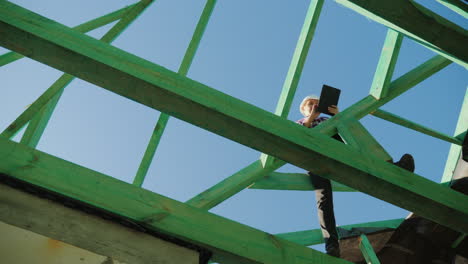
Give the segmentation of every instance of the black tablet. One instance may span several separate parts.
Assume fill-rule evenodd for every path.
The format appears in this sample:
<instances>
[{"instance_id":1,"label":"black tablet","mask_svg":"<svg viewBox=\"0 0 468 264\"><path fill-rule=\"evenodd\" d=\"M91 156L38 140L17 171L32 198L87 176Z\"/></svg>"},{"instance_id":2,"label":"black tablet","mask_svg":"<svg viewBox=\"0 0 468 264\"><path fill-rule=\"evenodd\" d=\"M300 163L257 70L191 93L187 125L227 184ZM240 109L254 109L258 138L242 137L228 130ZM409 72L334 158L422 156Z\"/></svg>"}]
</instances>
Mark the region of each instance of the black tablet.
<instances>
[{"instance_id":1,"label":"black tablet","mask_svg":"<svg viewBox=\"0 0 468 264\"><path fill-rule=\"evenodd\" d=\"M319 112L330 115L334 115L328 111L328 107L334 105L338 106L338 102L341 90L327 85L323 85L319 101L318 110Z\"/></svg>"}]
</instances>

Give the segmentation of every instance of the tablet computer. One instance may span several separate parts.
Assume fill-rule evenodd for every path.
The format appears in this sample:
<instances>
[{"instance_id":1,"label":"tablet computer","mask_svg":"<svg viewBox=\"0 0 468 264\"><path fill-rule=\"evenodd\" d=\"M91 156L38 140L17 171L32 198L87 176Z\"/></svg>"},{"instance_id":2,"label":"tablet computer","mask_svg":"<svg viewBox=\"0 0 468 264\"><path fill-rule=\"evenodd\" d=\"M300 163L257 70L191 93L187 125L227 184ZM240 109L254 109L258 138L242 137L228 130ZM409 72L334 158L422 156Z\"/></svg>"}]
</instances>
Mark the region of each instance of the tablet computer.
<instances>
[{"instance_id":1,"label":"tablet computer","mask_svg":"<svg viewBox=\"0 0 468 264\"><path fill-rule=\"evenodd\" d=\"M334 105L338 105L339 98L341 90L327 85L323 85L319 101L318 110L319 112L330 115L334 115L328 111L328 107Z\"/></svg>"}]
</instances>

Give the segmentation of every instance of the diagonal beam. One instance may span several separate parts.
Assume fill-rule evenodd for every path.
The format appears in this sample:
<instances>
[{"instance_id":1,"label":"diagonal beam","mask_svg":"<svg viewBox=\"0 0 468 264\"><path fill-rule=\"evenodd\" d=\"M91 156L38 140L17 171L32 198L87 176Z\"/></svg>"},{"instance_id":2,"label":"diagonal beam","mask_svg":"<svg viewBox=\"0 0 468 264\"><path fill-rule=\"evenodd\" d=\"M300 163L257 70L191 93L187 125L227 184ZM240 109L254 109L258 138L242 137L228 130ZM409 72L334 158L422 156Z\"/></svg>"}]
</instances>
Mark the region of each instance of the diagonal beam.
<instances>
[{"instance_id":1,"label":"diagonal beam","mask_svg":"<svg viewBox=\"0 0 468 264\"><path fill-rule=\"evenodd\" d=\"M466 19L468 19L468 5L462 0L437 0L439 3L449 8L455 12L462 16Z\"/></svg>"},{"instance_id":2,"label":"diagonal beam","mask_svg":"<svg viewBox=\"0 0 468 264\"><path fill-rule=\"evenodd\" d=\"M380 109L379 109L371 113L374 116L393 123L403 126L408 128L422 133L454 144L461 145L462 141L456 138L437 131L421 125L396 115Z\"/></svg>"},{"instance_id":3,"label":"diagonal beam","mask_svg":"<svg viewBox=\"0 0 468 264\"><path fill-rule=\"evenodd\" d=\"M63 82L61 88L47 104L34 117L29 124L20 142L34 148L36 147L43 133L54 110L65 88L74 78L74 77L68 74L63 74L61 78L65 78L68 81ZM119 22L114 25L100 40L106 43L110 43L118 37L144 10L153 1L142 1L128 9L121 18Z\"/></svg>"},{"instance_id":4,"label":"diagonal beam","mask_svg":"<svg viewBox=\"0 0 468 264\"><path fill-rule=\"evenodd\" d=\"M284 264L289 263L305 264L310 263L350 263L346 261L328 256L322 253L296 244L261 231L190 206L121 181L97 172L77 165L9 140L0 138L0 172L41 187L102 209L139 223L152 230L173 236L209 249L214 253L213 259L223 263L276 263ZM6 176L0 175L0 179Z\"/></svg>"},{"instance_id":5,"label":"diagonal beam","mask_svg":"<svg viewBox=\"0 0 468 264\"><path fill-rule=\"evenodd\" d=\"M277 236L301 245L308 246L320 244L324 243L324 241L321 229L316 229L310 230L291 232L278 234L275 235ZM343 233L352 231L357 228L364 229L375 229L397 228L401 223L405 219L396 219L355 224L340 226L336 227L339 233ZM340 238L344 237L340 234Z\"/></svg>"},{"instance_id":6,"label":"diagonal beam","mask_svg":"<svg viewBox=\"0 0 468 264\"><path fill-rule=\"evenodd\" d=\"M459 158L461 154L462 147L459 145L451 144L444 170L444 172L441 181L443 183L450 182L459 161ZM468 127L468 87L465 92L464 100L463 101L455 130L454 135L459 135L467 131ZM462 141L464 137L459 139Z\"/></svg>"},{"instance_id":7,"label":"diagonal beam","mask_svg":"<svg viewBox=\"0 0 468 264\"><path fill-rule=\"evenodd\" d=\"M361 250L366 261L366 263L371 264L380 264L380 262L376 255L376 254L370 242L366 236L365 235L361 235L360 238L360 242L359 247Z\"/></svg>"},{"instance_id":8,"label":"diagonal beam","mask_svg":"<svg viewBox=\"0 0 468 264\"><path fill-rule=\"evenodd\" d=\"M288 71L280 96L275 113L276 114L287 119L291 106L302 72L315 31L320 15L324 1L325 0L311 0L297 44ZM265 167L269 166L274 160L275 158L262 153L260 159Z\"/></svg>"},{"instance_id":9,"label":"diagonal beam","mask_svg":"<svg viewBox=\"0 0 468 264\"><path fill-rule=\"evenodd\" d=\"M207 0L205 6L198 22L194 33L185 54L178 71L179 74L186 76L188 72L208 23L217 1L218 0ZM170 117L167 113L161 113L153 131L153 132L143 158L140 164L133 182L134 185L138 186L142 186L142 185L152 161L166 126Z\"/></svg>"},{"instance_id":10,"label":"diagonal beam","mask_svg":"<svg viewBox=\"0 0 468 264\"><path fill-rule=\"evenodd\" d=\"M436 52L465 67L468 67L468 52L466 52L466 46L468 46L468 35L466 30L459 26L441 17L413 1L403 0L335 0L339 3L371 19L397 31L402 33Z\"/></svg>"},{"instance_id":11,"label":"diagonal beam","mask_svg":"<svg viewBox=\"0 0 468 264\"><path fill-rule=\"evenodd\" d=\"M217 134L276 157L306 170L313 170L323 177L331 179L406 209L424 217L462 232L468 232L468 197L386 162L362 154L327 136L289 121L166 69L54 22L6 1L0 1L0 33L4 36L0 40L0 45L15 51L20 51L32 58L138 102L186 121Z\"/></svg>"},{"instance_id":12,"label":"diagonal beam","mask_svg":"<svg viewBox=\"0 0 468 264\"><path fill-rule=\"evenodd\" d=\"M450 64L451 61L439 55L432 58L410 71L391 83L388 96L380 100L377 100L371 96L366 97L324 123L313 129L330 136L336 133L336 128L342 119L351 118L355 118L359 119L382 106L434 74ZM239 192L271 172L283 166L286 162L279 160L275 160L274 164L265 168L264 173L259 166L256 170L240 173L244 170L247 170L247 167L229 177L194 197L189 201L192 206L204 208L208 210L235 194Z\"/></svg>"},{"instance_id":13,"label":"diagonal beam","mask_svg":"<svg viewBox=\"0 0 468 264\"><path fill-rule=\"evenodd\" d=\"M338 131L340 135L347 143L352 142L350 145L358 149L362 153L366 154L371 155L379 159L387 161L391 161L392 157L388 153L378 142L367 130L359 121L353 118L351 118L338 124Z\"/></svg>"},{"instance_id":14,"label":"diagonal beam","mask_svg":"<svg viewBox=\"0 0 468 264\"><path fill-rule=\"evenodd\" d=\"M315 187L312 183L308 174L300 173L286 173L272 172L272 173L255 182L253 185L249 186L249 189L257 189L280 190L295 190L304 191L315 190ZM344 185L333 181L331 182L333 191L342 192L354 192L357 191Z\"/></svg>"},{"instance_id":15,"label":"diagonal beam","mask_svg":"<svg viewBox=\"0 0 468 264\"><path fill-rule=\"evenodd\" d=\"M89 21L72 28L80 32L85 33L101 27L108 24L120 19L125 13L137 4L133 4L115 11L95 19ZM19 59L24 58L24 56L18 53L14 52L8 52L0 56L0 67L7 64L15 61Z\"/></svg>"},{"instance_id":16,"label":"diagonal beam","mask_svg":"<svg viewBox=\"0 0 468 264\"><path fill-rule=\"evenodd\" d=\"M370 93L374 98L379 99L386 96L388 92L388 88L391 81L399 53L403 38L402 34L391 29L388 29L386 37L381 53L372 84L371 86Z\"/></svg>"}]
</instances>

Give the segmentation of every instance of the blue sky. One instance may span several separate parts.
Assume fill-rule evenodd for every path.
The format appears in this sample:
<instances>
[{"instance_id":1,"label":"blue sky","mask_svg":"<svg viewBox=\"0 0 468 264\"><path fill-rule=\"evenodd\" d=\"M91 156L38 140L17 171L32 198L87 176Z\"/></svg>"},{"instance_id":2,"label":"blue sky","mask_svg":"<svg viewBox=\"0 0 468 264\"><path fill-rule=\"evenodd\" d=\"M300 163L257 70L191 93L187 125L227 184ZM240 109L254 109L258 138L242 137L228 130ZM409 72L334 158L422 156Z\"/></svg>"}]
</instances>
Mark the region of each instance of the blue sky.
<instances>
[{"instance_id":1,"label":"blue sky","mask_svg":"<svg viewBox=\"0 0 468 264\"><path fill-rule=\"evenodd\" d=\"M249 0L227 1L219 0L214 11L191 68L188 77L271 112L275 110L276 105L308 6L310 1ZM66 89L37 149L130 183L136 172L157 119L159 112L80 80L75 80ZM331 1L326 0L303 72L289 118L294 121L301 117L297 107L303 97L311 93L319 94L323 83L342 89L339 106L342 111L368 94L387 28ZM260 153L172 117L168 124L143 187L183 202L248 165L259 157ZM173 71L177 71L205 2L200 0L157 0L112 44ZM289 191L245 190L210 211L270 233L278 233L318 228L313 192ZM457 64L453 64L381 108L449 135L453 134L468 81L467 71ZM412 153L416 160L416 173L439 183L443 171L450 144L373 117L365 117L362 122L396 160L404 153ZM4 96L0 97L0 128L4 129L62 74L58 71L27 58L1 67L0 72ZM74 26L132 3L133 1L90 0L72 1L47 0L39 1L15 0L17 4L69 26ZM407 211L361 193L335 193L335 208L337 223L341 225L405 217ZM404 39L394 77L398 77L436 54L408 39ZM465 28L468 22L435 1L424 1L428 7ZM288 165L279 170L283 172L304 172L299 168ZM110 26L89 33L95 37L101 36ZM0 47L0 54L8 51Z\"/></svg>"}]
</instances>

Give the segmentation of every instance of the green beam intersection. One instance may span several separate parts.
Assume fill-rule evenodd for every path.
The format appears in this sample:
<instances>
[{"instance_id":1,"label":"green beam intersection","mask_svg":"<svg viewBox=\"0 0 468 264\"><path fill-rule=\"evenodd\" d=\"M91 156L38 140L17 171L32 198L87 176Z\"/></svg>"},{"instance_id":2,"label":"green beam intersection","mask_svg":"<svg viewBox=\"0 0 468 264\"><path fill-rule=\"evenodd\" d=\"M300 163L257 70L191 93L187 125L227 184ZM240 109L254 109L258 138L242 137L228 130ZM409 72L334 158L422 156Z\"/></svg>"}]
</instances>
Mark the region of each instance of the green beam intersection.
<instances>
[{"instance_id":1,"label":"green beam intersection","mask_svg":"<svg viewBox=\"0 0 468 264\"><path fill-rule=\"evenodd\" d=\"M220 262L225 261L241 263L293 263L304 264L313 262L324 263L350 263L343 260L331 257L315 250L304 247L253 228L238 223L143 189L94 171L66 161L7 139L0 138L0 172L95 206L139 222L144 222L147 226L156 231L171 235L207 248L214 253L213 259Z\"/></svg>"},{"instance_id":2,"label":"green beam intersection","mask_svg":"<svg viewBox=\"0 0 468 264\"><path fill-rule=\"evenodd\" d=\"M468 67L468 52L465 50L468 45L468 34L466 30L440 16L411 0L335 0L339 3L371 19L405 35L432 50L446 57L460 65L466 68Z\"/></svg>"},{"instance_id":3,"label":"green beam intersection","mask_svg":"<svg viewBox=\"0 0 468 264\"><path fill-rule=\"evenodd\" d=\"M388 163L362 154L312 129L308 129L199 83L152 63L75 31L3 0L0 4L0 32L6 37L0 39L0 44L12 50L21 52L34 59L71 74L116 93L186 121L217 134L276 157L306 170L313 170L323 177L331 179L401 207L441 224L462 232L468 232L468 197ZM401 77L392 83L401 83ZM390 89L389 94L400 92ZM415 80L406 80L410 85ZM416 75L424 75L421 71Z\"/></svg>"}]
</instances>

